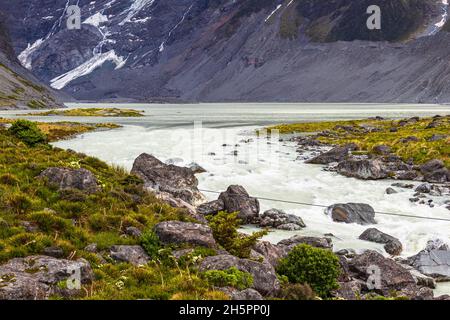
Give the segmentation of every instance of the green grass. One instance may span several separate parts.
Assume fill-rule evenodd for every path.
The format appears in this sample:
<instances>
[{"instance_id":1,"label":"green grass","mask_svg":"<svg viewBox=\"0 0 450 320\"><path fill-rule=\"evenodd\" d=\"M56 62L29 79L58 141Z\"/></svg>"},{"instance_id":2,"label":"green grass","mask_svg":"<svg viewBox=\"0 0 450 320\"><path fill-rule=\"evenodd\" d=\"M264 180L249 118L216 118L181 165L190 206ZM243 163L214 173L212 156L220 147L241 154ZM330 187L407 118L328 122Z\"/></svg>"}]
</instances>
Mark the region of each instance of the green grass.
<instances>
[{"instance_id":1,"label":"green grass","mask_svg":"<svg viewBox=\"0 0 450 320\"><path fill-rule=\"evenodd\" d=\"M143 117L143 111L136 110L130 109L108 108L80 108L79 109L53 110L44 112L32 113L26 115L31 116L53 116L88 117Z\"/></svg>"},{"instance_id":2,"label":"green grass","mask_svg":"<svg viewBox=\"0 0 450 320\"><path fill-rule=\"evenodd\" d=\"M391 147L393 152L406 161L411 159L415 164L420 164L435 158L443 160L446 166L450 168L450 116L446 116L441 119L436 128L427 128L433 119L429 118L424 118L415 123L409 123L404 126L399 126L400 120L360 120L304 123L290 124L285 124L269 127L268 130L279 130L281 134L296 133L318 133L324 131L329 131L333 135L325 137L318 137L318 140L331 145L341 145L349 143L356 143L360 148L362 152L370 153L375 146L380 145L387 145ZM362 126L378 128L380 132L364 132ZM428 141L434 135L445 135L448 137L437 141ZM400 140L412 136L417 137L418 141L403 142ZM350 132L338 127L340 126L349 126L354 128L355 132ZM390 128L396 128L398 132L391 132Z\"/></svg>"},{"instance_id":3,"label":"green grass","mask_svg":"<svg viewBox=\"0 0 450 320\"><path fill-rule=\"evenodd\" d=\"M71 151L66 151L43 143L30 147L14 136L12 132L0 128L0 264L12 258L42 254L47 247L58 247L63 250L65 257L84 258L90 262L95 274L95 282L85 287L80 298L91 299L228 299L224 293L215 291L212 285L200 276L189 261L185 261L182 268L170 256L166 263L156 260L145 266L137 267L127 264L114 264L104 255L106 262L84 249L89 243L97 243L99 250L107 250L111 245L130 244L141 244L141 239L124 236L125 228L133 226L145 231L153 230L154 224L168 220L193 221L190 217L181 210L176 209L156 199L154 195L145 190L142 181L122 168L112 167L98 159ZM93 172L101 186L101 191L90 195L75 190L59 191L36 178L45 168L53 167L84 168ZM25 225L37 227L37 232L28 232ZM68 124L57 124L61 127Z\"/></svg>"}]
</instances>

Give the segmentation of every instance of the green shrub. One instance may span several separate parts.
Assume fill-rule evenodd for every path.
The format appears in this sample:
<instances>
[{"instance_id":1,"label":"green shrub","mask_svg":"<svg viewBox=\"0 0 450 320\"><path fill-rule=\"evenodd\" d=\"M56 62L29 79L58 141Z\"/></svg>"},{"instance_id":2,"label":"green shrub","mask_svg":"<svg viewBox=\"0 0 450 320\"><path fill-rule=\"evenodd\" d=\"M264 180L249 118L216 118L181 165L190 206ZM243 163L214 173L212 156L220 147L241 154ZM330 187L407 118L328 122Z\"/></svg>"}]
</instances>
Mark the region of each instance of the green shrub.
<instances>
[{"instance_id":1,"label":"green shrub","mask_svg":"<svg viewBox=\"0 0 450 320\"><path fill-rule=\"evenodd\" d=\"M305 244L302 244L297 246L290 252L286 258L280 260L277 271L281 276L286 276L291 283L309 284L314 291L321 297L328 297L331 291L338 288L337 279L340 273L340 266L338 257L335 254L328 250L313 247Z\"/></svg>"},{"instance_id":2,"label":"green shrub","mask_svg":"<svg viewBox=\"0 0 450 320\"><path fill-rule=\"evenodd\" d=\"M267 234L267 230L256 232L249 236L241 234L237 231L241 221L238 218L236 213L219 212L217 215L209 218L209 225L212 229L215 240L226 250L231 254L243 258L249 258L251 249L261 237Z\"/></svg>"},{"instance_id":3,"label":"green shrub","mask_svg":"<svg viewBox=\"0 0 450 320\"><path fill-rule=\"evenodd\" d=\"M202 274L203 278L211 285L217 287L225 287L230 286L238 289L243 290L252 286L253 282L253 277L250 273L241 271L234 267L232 267L226 270L211 270L207 271Z\"/></svg>"},{"instance_id":4,"label":"green shrub","mask_svg":"<svg viewBox=\"0 0 450 320\"><path fill-rule=\"evenodd\" d=\"M157 235L152 231L149 231L144 233L141 237L141 245L147 253L152 259L159 257L162 246Z\"/></svg>"},{"instance_id":5,"label":"green shrub","mask_svg":"<svg viewBox=\"0 0 450 320\"><path fill-rule=\"evenodd\" d=\"M8 130L15 136L29 146L35 146L39 144L44 143L47 141L45 134L37 127L36 123L26 120L16 120Z\"/></svg>"}]
</instances>

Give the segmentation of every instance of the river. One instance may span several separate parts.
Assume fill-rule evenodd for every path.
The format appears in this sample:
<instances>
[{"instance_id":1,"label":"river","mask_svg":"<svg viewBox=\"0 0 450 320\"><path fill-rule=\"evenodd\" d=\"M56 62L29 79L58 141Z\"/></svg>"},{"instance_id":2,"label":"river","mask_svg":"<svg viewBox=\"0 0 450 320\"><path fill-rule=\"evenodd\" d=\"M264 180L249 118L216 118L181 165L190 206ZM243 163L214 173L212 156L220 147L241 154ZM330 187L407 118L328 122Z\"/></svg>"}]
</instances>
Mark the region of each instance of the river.
<instances>
[{"instance_id":1,"label":"river","mask_svg":"<svg viewBox=\"0 0 450 320\"><path fill-rule=\"evenodd\" d=\"M145 111L145 116L140 118L110 118L32 117L33 121L48 121L113 122L123 125L120 129L83 134L73 139L54 143L57 147L68 148L94 156L114 164L130 169L135 158L143 152L152 154L163 161L169 160L178 165L186 165L194 160L208 171L198 176L200 190L222 191L232 184L242 184L252 196L271 198L322 205L330 205L336 203L359 202L370 204L376 211L444 218L450 218L450 212L441 204L433 208L409 202L414 191L398 189L399 193L387 195L385 191L393 182L388 180L378 181L363 181L323 171L321 166L305 164L297 159L296 146L293 142L279 142L276 134L271 138L255 136L255 130L271 124L298 122L365 118L379 116L390 118L402 118L414 116L428 116L450 114L450 107L437 105L338 104L226 104L174 105L113 104L95 104L96 107L110 107L131 108ZM385 253L381 245L358 240L358 236L368 227L352 224L341 224L333 222L324 212L322 208L261 200L262 211L273 207L300 216L308 227L299 231L275 231L266 236L267 240L275 242L296 234L319 236L333 234L334 249L349 248L360 250L370 248ZM405 247L402 256L410 256L424 248L429 239L439 238L450 243L450 222L436 221L376 214L377 228L399 239ZM11 117L20 112L2 111L0 117ZM437 293L450 292L449 285L440 285ZM93 107L88 104L70 104L69 107ZM217 194L205 193L208 199L217 199ZM243 227L243 231L252 231L252 227ZM242 142L249 139L254 142Z\"/></svg>"}]
</instances>

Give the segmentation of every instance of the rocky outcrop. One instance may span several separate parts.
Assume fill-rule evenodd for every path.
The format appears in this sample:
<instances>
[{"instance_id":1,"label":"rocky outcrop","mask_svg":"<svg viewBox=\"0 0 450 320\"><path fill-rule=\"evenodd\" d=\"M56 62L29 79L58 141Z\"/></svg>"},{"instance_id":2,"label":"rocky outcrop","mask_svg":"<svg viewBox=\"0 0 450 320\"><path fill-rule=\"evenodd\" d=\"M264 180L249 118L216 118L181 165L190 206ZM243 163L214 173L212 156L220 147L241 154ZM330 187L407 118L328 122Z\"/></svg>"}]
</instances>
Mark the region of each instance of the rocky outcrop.
<instances>
[{"instance_id":1,"label":"rocky outcrop","mask_svg":"<svg viewBox=\"0 0 450 320\"><path fill-rule=\"evenodd\" d=\"M43 171L38 177L46 179L49 184L58 188L58 190L77 189L87 193L93 193L98 192L99 188L97 180L93 173L88 170L82 168L80 169L74 169L59 167L51 167Z\"/></svg>"},{"instance_id":2,"label":"rocky outcrop","mask_svg":"<svg viewBox=\"0 0 450 320\"><path fill-rule=\"evenodd\" d=\"M264 212L260 217L259 226L263 228L274 228L282 230L286 230L290 231L299 230L306 227L306 226L302 219L297 216L292 214L288 214L281 210L275 209L271 209Z\"/></svg>"},{"instance_id":3,"label":"rocky outcrop","mask_svg":"<svg viewBox=\"0 0 450 320\"><path fill-rule=\"evenodd\" d=\"M257 301L264 300L264 299L261 294L257 291L251 288L250 288L240 291L234 288L230 287L225 287L223 288L219 288L219 290L227 294L231 299L231 300L238 301Z\"/></svg>"},{"instance_id":4,"label":"rocky outcrop","mask_svg":"<svg viewBox=\"0 0 450 320\"><path fill-rule=\"evenodd\" d=\"M142 265L146 265L150 260L150 258L142 247L137 245L117 245L110 248L110 257L114 260L118 262L124 262L132 264L137 266Z\"/></svg>"},{"instance_id":5,"label":"rocky outcrop","mask_svg":"<svg viewBox=\"0 0 450 320\"><path fill-rule=\"evenodd\" d=\"M357 146L354 144L349 144L347 145L341 146L337 146L328 151L317 156L307 161L306 162L306 163L315 164L330 164L330 163L343 161L349 154L349 152L357 149Z\"/></svg>"},{"instance_id":6,"label":"rocky outcrop","mask_svg":"<svg viewBox=\"0 0 450 320\"><path fill-rule=\"evenodd\" d=\"M424 175L424 179L428 182L435 183L441 183L450 182L450 170L446 168L442 160L434 159L420 166L420 170L423 175Z\"/></svg>"},{"instance_id":7,"label":"rocky outcrop","mask_svg":"<svg viewBox=\"0 0 450 320\"><path fill-rule=\"evenodd\" d=\"M359 237L359 239L373 242L378 243L385 244L384 249L385 247L386 252L392 255L399 255L402 251L402 244L398 239L387 234L382 232L375 228L371 228L364 231Z\"/></svg>"},{"instance_id":8,"label":"rocky outcrop","mask_svg":"<svg viewBox=\"0 0 450 320\"><path fill-rule=\"evenodd\" d=\"M242 221L244 223L251 223L254 219L258 217L260 209L259 201L256 198L250 197L246 190L242 186L236 185L232 185L227 188L228 189L220 194L219 199L223 201L225 210L230 213L238 212L238 216Z\"/></svg>"},{"instance_id":9,"label":"rocky outcrop","mask_svg":"<svg viewBox=\"0 0 450 320\"><path fill-rule=\"evenodd\" d=\"M407 263L415 268L423 274L429 276L438 280L450 280L450 248L444 243L440 241L430 241L425 249L421 251L417 254L407 259Z\"/></svg>"},{"instance_id":10,"label":"rocky outcrop","mask_svg":"<svg viewBox=\"0 0 450 320\"><path fill-rule=\"evenodd\" d=\"M382 160L378 159L356 159L352 158L343 161L338 164L336 168L337 172L343 175L348 177L352 177L365 180L373 180L384 179L388 177L388 173Z\"/></svg>"},{"instance_id":11,"label":"rocky outcrop","mask_svg":"<svg viewBox=\"0 0 450 320\"><path fill-rule=\"evenodd\" d=\"M280 260L280 259L284 258L288 255L289 251L289 246L283 245L275 245L269 242L265 241L259 241L254 245L252 249L257 253L261 255L264 259L264 261L270 264L275 268L276 268Z\"/></svg>"},{"instance_id":12,"label":"rocky outcrop","mask_svg":"<svg viewBox=\"0 0 450 320\"><path fill-rule=\"evenodd\" d=\"M206 257L200 264L199 270L203 272L209 270L226 270L232 267L234 267L241 271L250 273L253 277L253 283L252 288L256 290L264 296L275 295L280 289L280 283L273 267L267 263L262 263L247 259L241 259L231 255L218 255L214 256Z\"/></svg>"},{"instance_id":13,"label":"rocky outcrop","mask_svg":"<svg viewBox=\"0 0 450 320\"><path fill-rule=\"evenodd\" d=\"M210 215L214 215L221 211L225 211L225 206L224 202L221 199L217 199L219 200L216 200L199 205L196 210L198 214L200 214L205 216Z\"/></svg>"},{"instance_id":14,"label":"rocky outcrop","mask_svg":"<svg viewBox=\"0 0 450 320\"><path fill-rule=\"evenodd\" d=\"M370 250L368 250L349 261L349 267L351 276L366 283L370 275L370 268L377 268L379 271L379 283L374 283L373 291L374 291L385 296L390 296L393 292L397 292L398 294L415 297L418 290L416 283L410 272L399 264L392 260L384 257L380 253Z\"/></svg>"},{"instance_id":15,"label":"rocky outcrop","mask_svg":"<svg viewBox=\"0 0 450 320\"><path fill-rule=\"evenodd\" d=\"M375 217L375 211L370 205L361 203L348 203L346 204L336 204L328 207L325 211L326 214L330 216L335 222L354 223L363 225L372 224L376 224Z\"/></svg>"},{"instance_id":16,"label":"rocky outcrop","mask_svg":"<svg viewBox=\"0 0 450 320\"><path fill-rule=\"evenodd\" d=\"M201 224L192 223L177 221L167 221L159 223L155 227L155 232L159 238L162 243L167 244L188 244L201 246L208 247L216 247L216 243L213 237L211 228L205 225Z\"/></svg>"},{"instance_id":17,"label":"rocky outcrop","mask_svg":"<svg viewBox=\"0 0 450 320\"><path fill-rule=\"evenodd\" d=\"M289 251L296 246L300 244L306 244L314 247L328 249L332 249L333 247L332 241L331 238L325 237L313 237L296 235L286 239L282 240L276 245L286 247Z\"/></svg>"},{"instance_id":18,"label":"rocky outcrop","mask_svg":"<svg viewBox=\"0 0 450 320\"><path fill-rule=\"evenodd\" d=\"M47 299L51 296L57 294L66 297L76 296L81 293L79 285L88 284L92 282L94 276L91 268L88 262L82 259L74 261L70 260L58 259L46 256L30 256L25 258L19 258L13 259L0 266L0 300L40 300ZM65 286L60 285L65 281Z\"/></svg>"},{"instance_id":19,"label":"rocky outcrop","mask_svg":"<svg viewBox=\"0 0 450 320\"><path fill-rule=\"evenodd\" d=\"M143 180L146 187L157 193L160 192L165 192L171 194L173 197L178 198L192 205L195 205L205 200L203 196L198 189L198 181L191 169L172 165L167 165L151 155L144 153L139 156L134 162L131 172L139 177Z\"/></svg>"}]
</instances>

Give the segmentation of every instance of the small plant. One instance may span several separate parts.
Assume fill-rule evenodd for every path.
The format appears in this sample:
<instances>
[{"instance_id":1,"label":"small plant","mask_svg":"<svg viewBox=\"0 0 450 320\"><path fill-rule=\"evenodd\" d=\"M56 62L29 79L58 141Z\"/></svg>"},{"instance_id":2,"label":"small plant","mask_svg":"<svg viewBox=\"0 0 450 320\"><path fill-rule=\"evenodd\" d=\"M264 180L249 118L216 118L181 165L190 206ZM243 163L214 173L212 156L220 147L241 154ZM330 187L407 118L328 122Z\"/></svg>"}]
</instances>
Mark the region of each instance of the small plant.
<instances>
[{"instance_id":1,"label":"small plant","mask_svg":"<svg viewBox=\"0 0 450 320\"><path fill-rule=\"evenodd\" d=\"M152 231L148 231L141 236L141 245L147 253L152 259L156 259L159 257L162 246L157 235Z\"/></svg>"},{"instance_id":2,"label":"small plant","mask_svg":"<svg viewBox=\"0 0 450 320\"><path fill-rule=\"evenodd\" d=\"M26 120L16 120L8 130L15 136L29 146L33 147L39 144L45 143L47 140L45 134L38 128L36 123Z\"/></svg>"},{"instance_id":3,"label":"small plant","mask_svg":"<svg viewBox=\"0 0 450 320\"><path fill-rule=\"evenodd\" d=\"M207 271L202 274L203 278L207 280L212 286L219 287L225 287L230 286L238 289L243 290L252 286L253 282L253 276L249 273L241 271L234 267L232 267L226 270L211 270Z\"/></svg>"},{"instance_id":4,"label":"small plant","mask_svg":"<svg viewBox=\"0 0 450 320\"><path fill-rule=\"evenodd\" d=\"M267 234L267 230L256 232L249 236L241 234L237 231L241 221L237 216L237 212L235 213L220 212L215 216L209 218L209 224L213 232L213 236L220 245L231 254L243 258L249 258L251 249L261 237Z\"/></svg>"},{"instance_id":5,"label":"small plant","mask_svg":"<svg viewBox=\"0 0 450 320\"><path fill-rule=\"evenodd\" d=\"M340 266L338 257L333 252L323 249L313 247L305 244L302 244L297 246L290 252L286 258L280 260L277 271L281 276L286 276L290 283L301 284L309 284L314 291L321 297L328 297L331 291L338 288L337 279L340 273Z\"/></svg>"}]
</instances>

